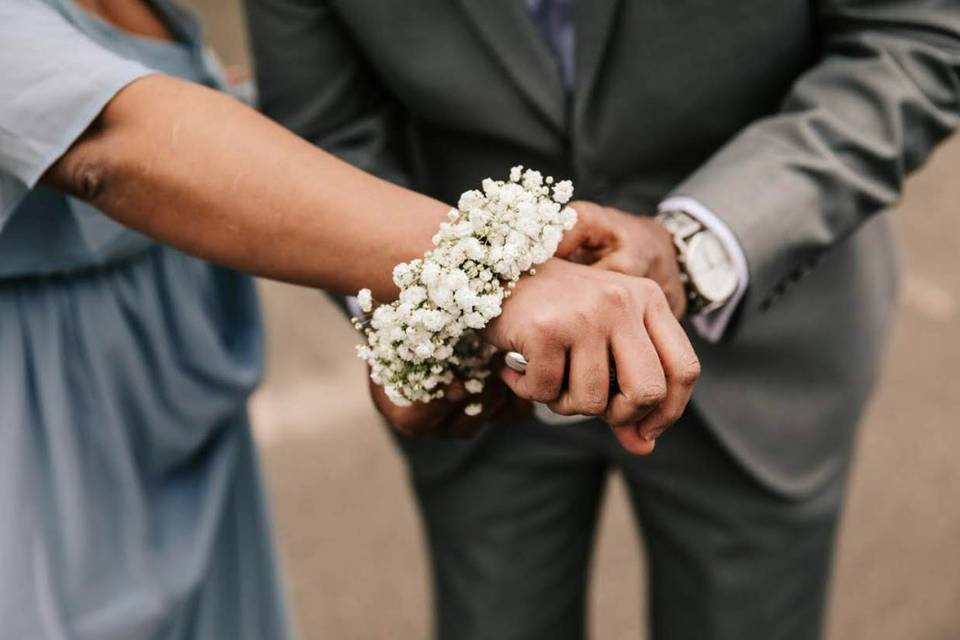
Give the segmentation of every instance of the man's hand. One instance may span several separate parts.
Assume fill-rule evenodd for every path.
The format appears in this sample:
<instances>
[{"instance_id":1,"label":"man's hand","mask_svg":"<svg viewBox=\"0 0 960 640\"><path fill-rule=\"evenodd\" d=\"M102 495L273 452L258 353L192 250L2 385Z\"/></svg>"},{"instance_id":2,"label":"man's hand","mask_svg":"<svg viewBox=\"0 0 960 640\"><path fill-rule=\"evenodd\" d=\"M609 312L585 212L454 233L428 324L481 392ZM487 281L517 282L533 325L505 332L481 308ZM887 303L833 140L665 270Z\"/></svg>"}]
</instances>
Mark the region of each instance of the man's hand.
<instances>
[{"instance_id":1,"label":"man's hand","mask_svg":"<svg viewBox=\"0 0 960 640\"><path fill-rule=\"evenodd\" d=\"M500 376L519 398L547 403L557 414L603 416L627 451L643 455L652 452L655 439L679 418L687 404L700 371L699 362L682 327L675 318L659 285L655 281L553 259L538 268L537 276L523 276L504 305L503 313L484 330L487 340L503 351L519 351L529 362L525 375L505 368ZM615 364L620 392L609 397L610 363Z\"/></svg>"},{"instance_id":2,"label":"man's hand","mask_svg":"<svg viewBox=\"0 0 960 640\"><path fill-rule=\"evenodd\" d=\"M399 407L388 398L382 387L370 381L370 393L376 408L394 430L407 437L430 436L461 438L473 437L486 421L501 414L518 415L528 414L531 409L530 403L516 398L498 377L490 376L481 395L469 395L462 382L457 381L446 388L444 398L427 403L414 403L408 407ZM478 416L467 416L464 412L465 407L472 402L481 402L484 410Z\"/></svg>"},{"instance_id":3,"label":"man's hand","mask_svg":"<svg viewBox=\"0 0 960 640\"><path fill-rule=\"evenodd\" d=\"M570 204L578 212L578 222L575 228L566 233L556 255L572 261L622 273L652 279L660 285L675 316L681 318L686 311L686 298L677 261L677 254L671 235L651 217L634 215L615 209L584 201L578 201Z\"/></svg>"}]
</instances>

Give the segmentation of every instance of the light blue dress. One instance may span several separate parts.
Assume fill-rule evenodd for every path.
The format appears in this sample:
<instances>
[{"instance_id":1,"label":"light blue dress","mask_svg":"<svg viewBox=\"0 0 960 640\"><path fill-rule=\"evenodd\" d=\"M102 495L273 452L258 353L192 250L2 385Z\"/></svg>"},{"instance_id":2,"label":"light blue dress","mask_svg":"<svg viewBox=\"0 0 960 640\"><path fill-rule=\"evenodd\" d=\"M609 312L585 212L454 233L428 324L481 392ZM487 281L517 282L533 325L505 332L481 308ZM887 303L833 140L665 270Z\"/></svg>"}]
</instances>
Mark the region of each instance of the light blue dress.
<instances>
[{"instance_id":1,"label":"light blue dress","mask_svg":"<svg viewBox=\"0 0 960 640\"><path fill-rule=\"evenodd\" d=\"M135 639L282 639L290 636L264 497L246 412L246 400L262 374L262 333L254 287L249 279L161 246L113 222L89 206L36 184L40 176L69 146L120 88L153 70L217 86L216 72L203 52L198 27L189 15L163 0L154 3L176 33L177 44L127 35L77 8L70 0L0 0L0 510L0 639L130 640Z\"/></svg>"}]
</instances>

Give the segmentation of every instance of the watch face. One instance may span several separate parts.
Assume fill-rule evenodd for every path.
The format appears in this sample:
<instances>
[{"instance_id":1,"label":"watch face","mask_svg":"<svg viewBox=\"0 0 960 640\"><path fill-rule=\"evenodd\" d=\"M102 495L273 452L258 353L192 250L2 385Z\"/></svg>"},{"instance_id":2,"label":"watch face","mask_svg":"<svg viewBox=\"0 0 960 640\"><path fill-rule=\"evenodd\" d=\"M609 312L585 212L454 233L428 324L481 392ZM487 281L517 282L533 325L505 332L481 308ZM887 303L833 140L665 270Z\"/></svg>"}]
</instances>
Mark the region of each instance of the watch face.
<instances>
[{"instance_id":1,"label":"watch face","mask_svg":"<svg viewBox=\"0 0 960 640\"><path fill-rule=\"evenodd\" d=\"M689 240L685 257L687 274L698 293L712 303L725 301L735 292L738 281L735 268L725 248L717 236L709 232L701 232Z\"/></svg>"}]
</instances>

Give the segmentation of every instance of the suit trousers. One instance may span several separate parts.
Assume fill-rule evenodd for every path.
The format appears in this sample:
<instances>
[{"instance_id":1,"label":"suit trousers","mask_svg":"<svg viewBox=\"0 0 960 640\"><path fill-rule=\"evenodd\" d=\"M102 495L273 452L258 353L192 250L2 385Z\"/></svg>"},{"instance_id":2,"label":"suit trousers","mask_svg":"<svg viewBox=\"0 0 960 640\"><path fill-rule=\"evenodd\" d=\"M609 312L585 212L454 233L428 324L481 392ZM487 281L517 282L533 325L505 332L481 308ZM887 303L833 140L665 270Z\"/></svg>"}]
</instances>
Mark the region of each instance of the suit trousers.
<instances>
[{"instance_id":1,"label":"suit trousers","mask_svg":"<svg viewBox=\"0 0 960 640\"><path fill-rule=\"evenodd\" d=\"M412 478L430 548L436 602L435 635L440 640L577 640L585 636L586 582L601 498L610 470L618 469L626 481L640 528L649 568L650 637L655 640L810 640L820 637L837 521L844 494L845 473L802 498L780 496L756 482L720 445L693 409L661 438L653 455L638 458L622 450L606 426L597 420L564 426L545 425L534 420L490 425L467 456L446 472L434 473L445 447L464 449L462 442L400 440L411 464Z\"/></svg>"}]
</instances>

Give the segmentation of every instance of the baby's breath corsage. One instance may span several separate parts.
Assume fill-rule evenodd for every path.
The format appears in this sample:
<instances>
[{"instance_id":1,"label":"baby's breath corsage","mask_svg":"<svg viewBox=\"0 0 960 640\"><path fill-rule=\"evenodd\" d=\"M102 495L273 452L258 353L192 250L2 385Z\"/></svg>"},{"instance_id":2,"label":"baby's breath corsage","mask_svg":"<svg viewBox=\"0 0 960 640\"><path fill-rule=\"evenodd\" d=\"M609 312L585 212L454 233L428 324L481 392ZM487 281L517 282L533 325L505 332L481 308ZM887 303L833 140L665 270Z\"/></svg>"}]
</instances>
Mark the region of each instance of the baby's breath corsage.
<instances>
[{"instance_id":1,"label":"baby's breath corsage","mask_svg":"<svg viewBox=\"0 0 960 640\"><path fill-rule=\"evenodd\" d=\"M572 182L543 178L539 171L514 166L507 181L482 180L482 190L465 191L433 239L434 248L418 259L395 266L392 277L400 292L398 301L375 306L369 289L361 290L356 299L365 316L355 319L355 325L366 337L367 343L357 347L359 357L370 365L372 381L383 386L388 397L399 407L443 397L443 387L459 377L470 394L481 394L495 348L484 343L479 332L501 313L502 305L523 273L535 273L534 267L553 257L565 231L576 225L576 211L566 206L573 194ZM469 416L481 413L482 405L475 401L464 409Z\"/></svg>"}]
</instances>

